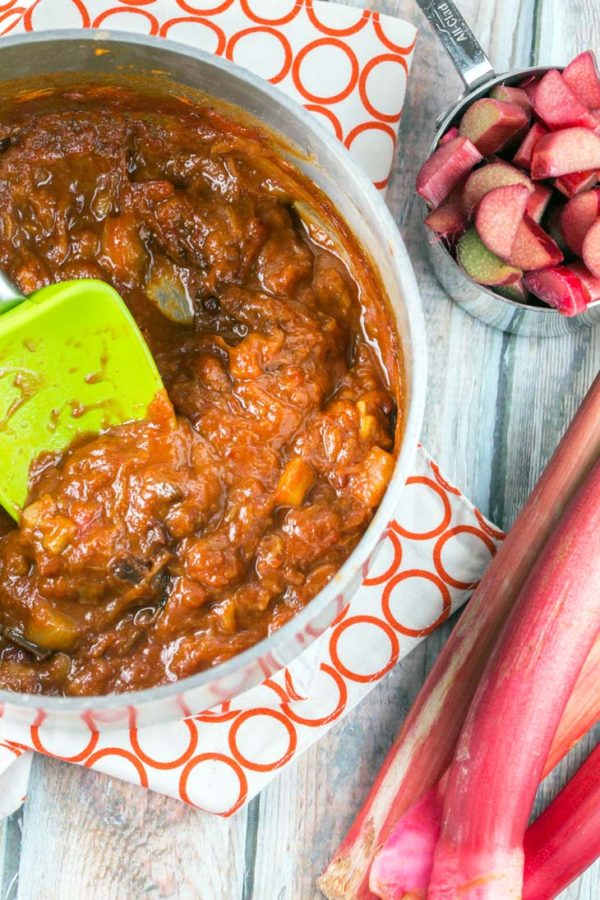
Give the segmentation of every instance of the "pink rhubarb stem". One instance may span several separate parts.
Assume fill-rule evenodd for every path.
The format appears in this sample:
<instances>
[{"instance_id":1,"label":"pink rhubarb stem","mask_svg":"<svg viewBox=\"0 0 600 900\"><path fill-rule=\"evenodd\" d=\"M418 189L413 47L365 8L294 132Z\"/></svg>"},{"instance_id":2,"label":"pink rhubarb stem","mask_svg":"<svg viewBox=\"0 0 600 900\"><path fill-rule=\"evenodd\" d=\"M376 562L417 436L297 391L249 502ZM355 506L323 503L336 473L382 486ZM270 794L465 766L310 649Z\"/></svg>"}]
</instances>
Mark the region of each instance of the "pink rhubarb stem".
<instances>
[{"instance_id":1,"label":"pink rhubarb stem","mask_svg":"<svg viewBox=\"0 0 600 900\"><path fill-rule=\"evenodd\" d=\"M433 789L427 792L401 817L376 855L370 869L369 886L374 895L384 900L399 900L409 897L413 900L425 900L430 880L436 843L440 835L447 778L447 772ZM543 779L572 748L600 719L600 637L598 637L587 657L562 717L542 774Z\"/></svg>"},{"instance_id":2,"label":"pink rhubarb stem","mask_svg":"<svg viewBox=\"0 0 600 900\"><path fill-rule=\"evenodd\" d=\"M532 804L556 730L584 662L600 628L600 465L598 461L566 510L525 583L484 672L463 727L448 778L441 835L436 847L428 897L432 900L507 900L521 897L523 882L523 841Z\"/></svg>"},{"instance_id":3,"label":"pink rhubarb stem","mask_svg":"<svg viewBox=\"0 0 600 900\"><path fill-rule=\"evenodd\" d=\"M527 831L524 842L525 858L525 877L523 900L550 900L562 891L590 865L600 854L600 746L599 744L567 785Z\"/></svg>"},{"instance_id":4,"label":"pink rhubarb stem","mask_svg":"<svg viewBox=\"0 0 600 900\"><path fill-rule=\"evenodd\" d=\"M404 813L375 857L370 870L369 887L373 894L382 900L400 900L405 897L414 900L425 900L430 881L436 844L440 836L447 779L445 774L438 784L426 792Z\"/></svg>"},{"instance_id":5,"label":"pink rhubarb stem","mask_svg":"<svg viewBox=\"0 0 600 900\"><path fill-rule=\"evenodd\" d=\"M561 761L590 728L600 721L600 638L597 638L584 664L562 717L544 768L543 779Z\"/></svg>"},{"instance_id":6,"label":"pink rhubarb stem","mask_svg":"<svg viewBox=\"0 0 600 900\"><path fill-rule=\"evenodd\" d=\"M572 493L600 455L600 379L598 375L579 410L453 631L406 719L358 816L319 882L322 892L331 900L371 900L374 896L368 887L369 869L374 856L400 817L418 798L435 785L450 764L461 728L480 676L498 633L521 587Z\"/></svg>"}]
</instances>

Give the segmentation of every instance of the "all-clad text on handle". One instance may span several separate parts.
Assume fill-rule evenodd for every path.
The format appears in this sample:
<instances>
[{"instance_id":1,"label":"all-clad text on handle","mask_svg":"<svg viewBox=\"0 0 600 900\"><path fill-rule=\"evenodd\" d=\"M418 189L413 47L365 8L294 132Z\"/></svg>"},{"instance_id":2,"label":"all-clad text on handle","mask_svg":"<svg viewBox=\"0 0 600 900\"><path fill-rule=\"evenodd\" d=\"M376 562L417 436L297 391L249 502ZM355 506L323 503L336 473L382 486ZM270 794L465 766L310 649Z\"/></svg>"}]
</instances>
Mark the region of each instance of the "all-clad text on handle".
<instances>
[{"instance_id":1,"label":"all-clad text on handle","mask_svg":"<svg viewBox=\"0 0 600 900\"><path fill-rule=\"evenodd\" d=\"M436 31L441 42L468 90L472 90L495 77L495 72L487 56L477 41L466 22L452 0L416 0L419 6L430 23Z\"/></svg>"}]
</instances>

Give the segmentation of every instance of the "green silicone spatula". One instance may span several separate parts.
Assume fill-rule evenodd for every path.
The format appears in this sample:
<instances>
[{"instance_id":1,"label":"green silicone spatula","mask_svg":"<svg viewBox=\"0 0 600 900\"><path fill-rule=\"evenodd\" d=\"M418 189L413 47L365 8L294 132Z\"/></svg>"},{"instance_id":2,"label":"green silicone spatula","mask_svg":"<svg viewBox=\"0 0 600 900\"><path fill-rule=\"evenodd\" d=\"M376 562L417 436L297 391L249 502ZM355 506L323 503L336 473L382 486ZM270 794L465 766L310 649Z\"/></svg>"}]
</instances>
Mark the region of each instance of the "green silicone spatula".
<instances>
[{"instance_id":1,"label":"green silicone spatula","mask_svg":"<svg viewBox=\"0 0 600 900\"><path fill-rule=\"evenodd\" d=\"M28 297L21 296L15 286L0 271L0 504L16 519L26 502L30 465L42 452L63 450L79 436L96 433L110 426L144 418L152 401L163 386L152 356L138 327L121 298L108 284L94 280L70 281L46 287Z\"/></svg>"}]
</instances>

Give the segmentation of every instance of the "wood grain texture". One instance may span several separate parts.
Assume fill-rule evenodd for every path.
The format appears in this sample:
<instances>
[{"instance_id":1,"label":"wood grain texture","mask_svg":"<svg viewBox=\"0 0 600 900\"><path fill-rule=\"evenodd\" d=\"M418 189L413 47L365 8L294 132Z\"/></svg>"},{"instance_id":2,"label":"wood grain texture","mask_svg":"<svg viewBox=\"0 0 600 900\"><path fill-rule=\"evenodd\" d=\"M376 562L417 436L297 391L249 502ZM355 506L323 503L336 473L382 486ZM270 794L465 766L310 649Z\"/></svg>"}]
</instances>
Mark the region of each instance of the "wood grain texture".
<instances>
[{"instance_id":1,"label":"wood grain texture","mask_svg":"<svg viewBox=\"0 0 600 900\"><path fill-rule=\"evenodd\" d=\"M208 900L317 900L315 881L355 815L396 732L451 627L446 624L392 671L361 705L232 820L217 819L95 773L37 758L28 802L24 810L5 824L1 846L4 856L0 900L73 900L83 898L198 898ZM428 403L423 440L448 474L498 523L508 528L600 366L600 329L553 341L526 340L503 335L470 318L445 296L425 258L419 207L413 196L414 177L431 141L436 116L461 93L461 85L412 0L373 0L368 6L407 17L421 26L414 68L388 200L414 260L427 318L429 354ZM564 63L579 50L600 44L600 4L594 0L459 0L459 6L499 71L536 63ZM600 736L597 729L541 787L537 807L542 808L559 789ZM600 864L595 865L562 895L569 900L599 900Z\"/></svg>"}]
</instances>

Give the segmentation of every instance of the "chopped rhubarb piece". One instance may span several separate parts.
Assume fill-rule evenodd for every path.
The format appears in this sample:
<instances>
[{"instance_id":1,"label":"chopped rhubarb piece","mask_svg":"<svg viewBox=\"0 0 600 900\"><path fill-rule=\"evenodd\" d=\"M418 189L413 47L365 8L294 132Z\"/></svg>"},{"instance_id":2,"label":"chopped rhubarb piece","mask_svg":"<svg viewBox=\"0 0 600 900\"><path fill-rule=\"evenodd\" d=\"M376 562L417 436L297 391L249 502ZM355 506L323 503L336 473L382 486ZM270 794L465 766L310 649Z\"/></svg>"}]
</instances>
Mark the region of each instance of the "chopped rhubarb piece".
<instances>
[{"instance_id":1,"label":"chopped rhubarb piece","mask_svg":"<svg viewBox=\"0 0 600 900\"><path fill-rule=\"evenodd\" d=\"M528 170L530 169L532 157L535 146L540 138L549 133L548 131L540 122L535 122L528 131L523 141L516 152L513 158L514 163Z\"/></svg>"},{"instance_id":2,"label":"chopped rhubarb piece","mask_svg":"<svg viewBox=\"0 0 600 900\"><path fill-rule=\"evenodd\" d=\"M463 198L463 206L466 213L469 217L485 194L494 189L503 186L515 184L524 184L532 193L535 187L529 177L519 169L502 161L498 161L483 166L470 174L465 183Z\"/></svg>"},{"instance_id":3,"label":"chopped rhubarb piece","mask_svg":"<svg viewBox=\"0 0 600 900\"><path fill-rule=\"evenodd\" d=\"M524 216L529 198L533 196L525 185L517 184L496 188L485 195L477 208L475 224L478 233L485 246L493 253L502 258L506 259L510 257L520 223Z\"/></svg>"},{"instance_id":4,"label":"chopped rhubarb piece","mask_svg":"<svg viewBox=\"0 0 600 900\"><path fill-rule=\"evenodd\" d=\"M540 180L596 169L600 169L600 137L588 129L579 127L573 127L552 133L541 137L535 146L532 159L531 174L532 178Z\"/></svg>"},{"instance_id":5,"label":"chopped rhubarb piece","mask_svg":"<svg viewBox=\"0 0 600 900\"><path fill-rule=\"evenodd\" d=\"M474 228L467 231L461 238L457 247L457 258L459 263L464 270L474 281L484 285L496 285L509 284L519 280L522 275L521 270L510 265L489 250L482 241Z\"/></svg>"},{"instance_id":6,"label":"chopped rhubarb piece","mask_svg":"<svg viewBox=\"0 0 600 900\"><path fill-rule=\"evenodd\" d=\"M566 316L574 316L584 311L591 300L590 295L582 280L571 270L566 267L558 267L535 272L530 272L525 275L524 280L526 286L534 295Z\"/></svg>"},{"instance_id":7,"label":"chopped rhubarb piece","mask_svg":"<svg viewBox=\"0 0 600 900\"><path fill-rule=\"evenodd\" d=\"M532 105L534 105L537 88L541 79L540 76L530 75L517 86L526 93Z\"/></svg>"},{"instance_id":8,"label":"chopped rhubarb piece","mask_svg":"<svg viewBox=\"0 0 600 900\"><path fill-rule=\"evenodd\" d=\"M512 284L495 286L495 291L506 298L519 303L527 302L529 297L529 293L524 283L523 279L520 279Z\"/></svg>"},{"instance_id":9,"label":"chopped rhubarb piece","mask_svg":"<svg viewBox=\"0 0 600 900\"><path fill-rule=\"evenodd\" d=\"M552 68L542 78L535 93L534 110L538 117L551 129L558 129L570 127L581 126L593 129L599 126L598 121L588 108L581 103L566 83L558 70Z\"/></svg>"},{"instance_id":10,"label":"chopped rhubarb piece","mask_svg":"<svg viewBox=\"0 0 600 900\"><path fill-rule=\"evenodd\" d=\"M459 128L460 134L470 140L485 157L497 152L501 149L524 128L528 125L529 116L522 108L513 103L506 103L490 98L484 98L474 102L463 115Z\"/></svg>"},{"instance_id":11,"label":"chopped rhubarb piece","mask_svg":"<svg viewBox=\"0 0 600 900\"><path fill-rule=\"evenodd\" d=\"M524 109L527 113L531 113L532 104L527 93L521 88L504 85L498 85L491 91L490 96L495 99L507 103L512 103L517 105Z\"/></svg>"},{"instance_id":12,"label":"chopped rhubarb piece","mask_svg":"<svg viewBox=\"0 0 600 900\"><path fill-rule=\"evenodd\" d=\"M519 225L509 261L512 265L526 271L545 269L559 264L563 259L563 255L555 241L526 213Z\"/></svg>"},{"instance_id":13,"label":"chopped rhubarb piece","mask_svg":"<svg viewBox=\"0 0 600 900\"><path fill-rule=\"evenodd\" d=\"M600 278L595 277L587 268L583 262L578 260L566 267L576 274L580 279L589 292L591 303L600 300Z\"/></svg>"},{"instance_id":14,"label":"chopped rhubarb piece","mask_svg":"<svg viewBox=\"0 0 600 900\"><path fill-rule=\"evenodd\" d=\"M424 163L417 176L416 188L419 195L433 207L438 206L448 195L456 184L482 159L481 154L473 144L465 137L459 136L437 148L429 159Z\"/></svg>"},{"instance_id":15,"label":"chopped rhubarb piece","mask_svg":"<svg viewBox=\"0 0 600 900\"><path fill-rule=\"evenodd\" d=\"M576 255L581 257L583 252L583 244L587 233L596 220L600 215L600 190L592 190L577 195L570 199L560 214L560 225L567 247Z\"/></svg>"},{"instance_id":16,"label":"chopped rhubarb piece","mask_svg":"<svg viewBox=\"0 0 600 900\"><path fill-rule=\"evenodd\" d=\"M600 173L595 170L588 172L581 172L568 174L560 177L555 180L554 185L561 193L570 198L582 192L587 191L594 187L598 183Z\"/></svg>"},{"instance_id":17,"label":"chopped rhubarb piece","mask_svg":"<svg viewBox=\"0 0 600 900\"><path fill-rule=\"evenodd\" d=\"M524 843L525 863L524 873L523 900L537 900L557 897L571 882L588 868L600 853L600 745L598 745L562 791L526 832Z\"/></svg>"},{"instance_id":18,"label":"chopped rhubarb piece","mask_svg":"<svg viewBox=\"0 0 600 900\"><path fill-rule=\"evenodd\" d=\"M464 231L467 226L467 217L463 209L463 190L464 182L460 182L442 202L438 207L430 211L425 220L425 224L435 233L441 237L451 239Z\"/></svg>"},{"instance_id":19,"label":"chopped rhubarb piece","mask_svg":"<svg viewBox=\"0 0 600 900\"><path fill-rule=\"evenodd\" d=\"M457 127L452 127L438 140L438 147L450 141L459 136L459 131Z\"/></svg>"},{"instance_id":20,"label":"chopped rhubarb piece","mask_svg":"<svg viewBox=\"0 0 600 900\"><path fill-rule=\"evenodd\" d=\"M560 223L560 217L562 210L565 207L559 205L551 211L547 218L547 231L558 246L563 254L567 253L568 249Z\"/></svg>"},{"instance_id":21,"label":"chopped rhubarb piece","mask_svg":"<svg viewBox=\"0 0 600 900\"><path fill-rule=\"evenodd\" d=\"M583 243L582 254L584 263L593 276L600 279L600 219L597 219L595 223L591 226L586 235Z\"/></svg>"},{"instance_id":22,"label":"chopped rhubarb piece","mask_svg":"<svg viewBox=\"0 0 600 900\"><path fill-rule=\"evenodd\" d=\"M581 103L592 110L600 108L600 80L594 55L591 51L586 51L577 56L566 68L563 72L563 79Z\"/></svg>"},{"instance_id":23,"label":"chopped rhubarb piece","mask_svg":"<svg viewBox=\"0 0 600 900\"><path fill-rule=\"evenodd\" d=\"M536 184L533 192L529 195L526 208L526 212L539 224L545 212L552 195L552 189L542 184Z\"/></svg>"}]
</instances>

